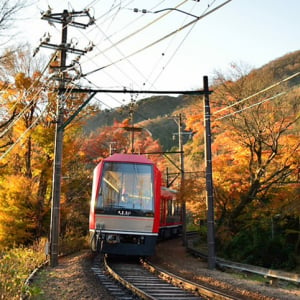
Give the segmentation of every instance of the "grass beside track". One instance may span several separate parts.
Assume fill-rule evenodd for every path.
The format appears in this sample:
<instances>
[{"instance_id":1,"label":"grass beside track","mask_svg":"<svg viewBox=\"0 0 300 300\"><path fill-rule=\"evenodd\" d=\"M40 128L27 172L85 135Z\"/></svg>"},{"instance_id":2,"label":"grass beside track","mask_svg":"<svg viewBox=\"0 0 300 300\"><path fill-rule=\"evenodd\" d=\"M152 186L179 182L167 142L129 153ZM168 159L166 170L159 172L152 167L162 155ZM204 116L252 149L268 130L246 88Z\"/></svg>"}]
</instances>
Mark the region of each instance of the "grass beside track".
<instances>
[{"instance_id":1,"label":"grass beside track","mask_svg":"<svg viewBox=\"0 0 300 300\"><path fill-rule=\"evenodd\" d=\"M0 299L20 299L22 293L27 293L32 294L35 292L30 290L30 287L25 286L25 282L30 273L37 267L43 263L46 259L44 252L44 242L40 242L29 248L20 247L2 251L0 254Z\"/></svg>"},{"instance_id":2,"label":"grass beside track","mask_svg":"<svg viewBox=\"0 0 300 300\"><path fill-rule=\"evenodd\" d=\"M34 296L41 292L37 287L25 285L25 281L34 270L45 262L47 258L45 254L45 250L46 240L44 239L29 247L20 247L9 249L5 249L0 252L0 299L9 299L11 300L20 299L22 295ZM87 246L87 240L86 236L81 238L68 238L60 239L60 252L64 254L75 252Z\"/></svg>"}]
</instances>

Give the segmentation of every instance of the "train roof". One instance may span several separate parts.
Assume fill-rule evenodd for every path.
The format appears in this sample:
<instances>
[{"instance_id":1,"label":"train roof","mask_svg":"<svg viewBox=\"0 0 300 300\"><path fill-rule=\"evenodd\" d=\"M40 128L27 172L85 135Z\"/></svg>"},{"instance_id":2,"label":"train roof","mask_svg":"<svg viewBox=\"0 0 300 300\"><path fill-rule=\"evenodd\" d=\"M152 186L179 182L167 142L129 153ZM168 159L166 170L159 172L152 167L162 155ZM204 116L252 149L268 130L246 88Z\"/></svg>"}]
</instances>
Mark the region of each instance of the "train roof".
<instances>
[{"instance_id":1,"label":"train roof","mask_svg":"<svg viewBox=\"0 0 300 300\"><path fill-rule=\"evenodd\" d=\"M104 159L104 161L109 161L129 163L137 163L146 164L150 164L154 165L154 162L150 160L145 156L144 155L132 154L124 154L116 153Z\"/></svg>"},{"instance_id":2,"label":"train roof","mask_svg":"<svg viewBox=\"0 0 300 300\"><path fill-rule=\"evenodd\" d=\"M178 191L177 190L166 187L162 186L164 187L161 187L162 190L172 193L178 193Z\"/></svg>"},{"instance_id":3,"label":"train roof","mask_svg":"<svg viewBox=\"0 0 300 300\"><path fill-rule=\"evenodd\" d=\"M178 191L164 187L161 187L161 195L163 198L172 199L175 197L177 196L175 195L179 192Z\"/></svg>"}]
</instances>

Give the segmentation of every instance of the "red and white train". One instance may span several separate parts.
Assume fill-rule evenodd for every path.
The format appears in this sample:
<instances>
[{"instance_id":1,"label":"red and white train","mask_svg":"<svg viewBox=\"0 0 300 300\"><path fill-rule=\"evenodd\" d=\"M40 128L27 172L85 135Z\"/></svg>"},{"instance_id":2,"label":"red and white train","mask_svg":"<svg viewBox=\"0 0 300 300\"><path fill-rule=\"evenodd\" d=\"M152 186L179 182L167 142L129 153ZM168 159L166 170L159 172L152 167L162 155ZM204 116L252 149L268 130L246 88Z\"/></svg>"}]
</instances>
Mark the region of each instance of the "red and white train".
<instances>
[{"instance_id":1,"label":"red and white train","mask_svg":"<svg viewBox=\"0 0 300 300\"><path fill-rule=\"evenodd\" d=\"M92 194L90 209L89 227L91 239L91 247L93 251L99 251L103 253L121 255L144 256L150 256L154 254L156 244L158 237L163 238L167 238L179 234L182 229L182 215L181 204L176 195L176 191L162 187L161 173L153 162L142 155L130 154L115 154L99 162L94 170Z\"/></svg>"}]
</instances>

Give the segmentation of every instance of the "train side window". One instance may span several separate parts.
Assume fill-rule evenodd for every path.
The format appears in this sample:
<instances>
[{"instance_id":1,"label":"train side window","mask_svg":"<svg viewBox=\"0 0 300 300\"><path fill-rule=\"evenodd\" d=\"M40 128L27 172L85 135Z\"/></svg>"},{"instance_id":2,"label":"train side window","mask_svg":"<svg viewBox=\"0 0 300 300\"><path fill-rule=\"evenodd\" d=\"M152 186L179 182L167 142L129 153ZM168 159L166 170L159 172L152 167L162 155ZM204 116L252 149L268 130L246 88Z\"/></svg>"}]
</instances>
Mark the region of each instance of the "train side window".
<instances>
[{"instance_id":1,"label":"train side window","mask_svg":"<svg viewBox=\"0 0 300 300\"><path fill-rule=\"evenodd\" d=\"M172 200L168 200L167 205L168 205L167 214L168 216L172 216L172 210L173 212L172 207Z\"/></svg>"},{"instance_id":2,"label":"train side window","mask_svg":"<svg viewBox=\"0 0 300 300\"><path fill-rule=\"evenodd\" d=\"M99 191L98 198L96 204L96 208L102 208L103 206L103 199L101 191Z\"/></svg>"}]
</instances>

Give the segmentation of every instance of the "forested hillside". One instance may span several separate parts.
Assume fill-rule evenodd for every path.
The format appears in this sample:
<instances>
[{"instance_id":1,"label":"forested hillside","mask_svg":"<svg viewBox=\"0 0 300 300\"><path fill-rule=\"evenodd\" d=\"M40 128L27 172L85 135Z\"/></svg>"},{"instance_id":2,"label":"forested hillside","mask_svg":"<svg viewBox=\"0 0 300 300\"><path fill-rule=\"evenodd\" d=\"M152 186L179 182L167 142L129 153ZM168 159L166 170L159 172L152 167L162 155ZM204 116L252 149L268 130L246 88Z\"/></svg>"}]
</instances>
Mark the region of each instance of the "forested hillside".
<instances>
[{"instance_id":1,"label":"forested hillside","mask_svg":"<svg viewBox=\"0 0 300 300\"><path fill-rule=\"evenodd\" d=\"M133 116L134 124L145 128L149 130L156 141L157 138L165 151L178 146L178 141L173 138L173 134L178 132L178 127L172 117L184 109L187 108L196 101L198 101L194 96L184 96L180 95L176 97L164 96L155 96L143 99L135 103L133 107ZM87 122L87 126L85 128L85 132L88 134L104 126L112 126L115 121L121 122L125 119L129 118L129 115L131 104L111 110L107 110L101 111L94 117Z\"/></svg>"},{"instance_id":2,"label":"forested hillside","mask_svg":"<svg viewBox=\"0 0 300 300\"><path fill-rule=\"evenodd\" d=\"M289 53L277 59L272 61L261 68L260 68L255 72L263 72L267 71L269 72L273 72L274 74L275 79L280 80L283 78L288 77L300 71L300 50L290 53ZM286 82L289 87L292 87L300 84L300 80L299 76L298 76Z\"/></svg>"}]
</instances>

